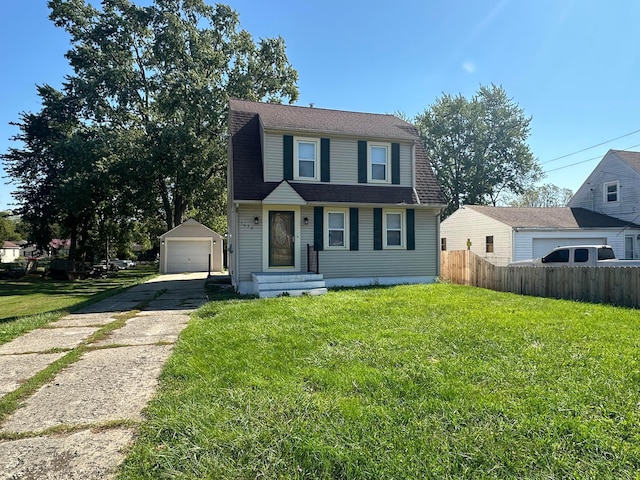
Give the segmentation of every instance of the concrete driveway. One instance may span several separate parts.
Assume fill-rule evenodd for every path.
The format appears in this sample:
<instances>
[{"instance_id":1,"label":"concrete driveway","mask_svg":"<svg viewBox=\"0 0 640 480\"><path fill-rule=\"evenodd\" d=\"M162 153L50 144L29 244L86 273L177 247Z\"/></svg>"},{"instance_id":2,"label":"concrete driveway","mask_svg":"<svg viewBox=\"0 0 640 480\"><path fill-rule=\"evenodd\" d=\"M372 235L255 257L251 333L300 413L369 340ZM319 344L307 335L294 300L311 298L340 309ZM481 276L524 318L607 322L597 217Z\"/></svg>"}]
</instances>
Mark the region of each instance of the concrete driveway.
<instances>
[{"instance_id":1,"label":"concrete driveway","mask_svg":"<svg viewBox=\"0 0 640 480\"><path fill-rule=\"evenodd\" d=\"M142 411L156 391L159 375L180 333L187 323L191 312L207 301L204 289L207 273L163 275L22 336L0 347L0 397L19 390L23 383L55 362L64 362L81 352L79 358L57 371L54 376L31 395L20 398L20 406L0 423L0 479L104 479L113 477L134 437L136 425L143 420ZM101 329L114 329L105 335Z\"/></svg>"}]
</instances>

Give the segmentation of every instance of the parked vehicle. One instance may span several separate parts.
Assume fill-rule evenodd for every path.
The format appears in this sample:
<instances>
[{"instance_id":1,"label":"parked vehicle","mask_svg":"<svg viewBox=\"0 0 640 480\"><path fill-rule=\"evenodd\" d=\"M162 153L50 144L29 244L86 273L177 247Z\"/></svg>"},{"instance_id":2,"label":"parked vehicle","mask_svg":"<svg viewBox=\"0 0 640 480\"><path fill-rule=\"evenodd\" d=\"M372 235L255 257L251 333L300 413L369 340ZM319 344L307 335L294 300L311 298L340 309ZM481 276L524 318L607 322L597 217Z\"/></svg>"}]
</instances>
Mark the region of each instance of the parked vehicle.
<instances>
[{"instance_id":1,"label":"parked vehicle","mask_svg":"<svg viewBox=\"0 0 640 480\"><path fill-rule=\"evenodd\" d=\"M555 248L550 252L544 256L539 258L513 262L508 265L512 266L614 266L640 266L640 260L622 260L616 259L613 249L607 245L580 245L576 246L564 246Z\"/></svg>"}]
</instances>

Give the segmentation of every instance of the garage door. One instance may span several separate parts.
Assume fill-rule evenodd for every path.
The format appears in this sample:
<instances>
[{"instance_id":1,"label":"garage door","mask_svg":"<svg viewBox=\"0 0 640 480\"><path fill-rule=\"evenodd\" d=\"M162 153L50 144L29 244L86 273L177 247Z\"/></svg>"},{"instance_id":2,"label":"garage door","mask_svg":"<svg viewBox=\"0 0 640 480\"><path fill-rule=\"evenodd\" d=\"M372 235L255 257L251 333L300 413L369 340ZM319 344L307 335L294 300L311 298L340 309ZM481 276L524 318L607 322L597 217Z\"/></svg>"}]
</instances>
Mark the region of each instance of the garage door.
<instances>
[{"instance_id":1,"label":"garage door","mask_svg":"<svg viewBox=\"0 0 640 480\"><path fill-rule=\"evenodd\" d=\"M208 271L208 265L211 246L210 240L200 241L196 240L190 241L177 240L167 241L167 273L195 272L202 271Z\"/></svg>"},{"instance_id":2,"label":"garage door","mask_svg":"<svg viewBox=\"0 0 640 480\"><path fill-rule=\"evenodd\" d=\"M606 239L601 237L599 238L533 238L533 258L541 257L553 249L559 246L574 245L590 245L606 243Z\"/></svg>"}]
</instances>

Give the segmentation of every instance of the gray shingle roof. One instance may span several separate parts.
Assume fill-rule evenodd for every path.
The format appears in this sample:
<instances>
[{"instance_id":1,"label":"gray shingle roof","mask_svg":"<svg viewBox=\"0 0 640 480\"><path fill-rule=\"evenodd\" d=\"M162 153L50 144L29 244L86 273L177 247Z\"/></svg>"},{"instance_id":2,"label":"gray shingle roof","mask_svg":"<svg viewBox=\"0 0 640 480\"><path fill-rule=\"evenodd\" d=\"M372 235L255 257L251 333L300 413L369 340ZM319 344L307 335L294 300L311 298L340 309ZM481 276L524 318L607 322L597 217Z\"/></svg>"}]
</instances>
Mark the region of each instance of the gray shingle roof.
<instances>
[{"instance_id":1,"label":"gray shingle roof","mask_svg":"<svg viewBox=\"0 0 640 480\"><path fill-rule=\"evenodd\" d=\"M260 122L267 128L299 132L305 131L328 136L335 134L369 138L373 137L392 140L407 140L415 143L416 149L416 185L417 199L411 187L368 185L340 185L332 183L289 183L307 201L330 202L397 204L423 204L440 206L445 204L445 199L432 171L429 159L420 141L417 130L410 124L393 116L260 103L241 100L229 100L229 130L232 152L233 188L234 200L262 200L277 187L278 182L263 182L262 151L260 137Z\"/></svg>"},{"instance_id":2,"label":"gray shingle roof","mask_svg":"<svg viewBox=\"0 0 640 480\"><path fill-rule=\"evenodd\" d=\"M621 150L610 150L609 152L613 153L628 164L637 171L640 172L640 152L627 151Z\"/></svg>"},{"instance_id":3,"label":"gray shingle roof","mask_svg":"<svg viewBox=\"0 0 640 480\"><path fill-rule=\"evenodd\" d=\"M273 130L287 130L328 134L340 134L393 139L414 140L418 134L414 126L392 115L364 113L276 104L261 103L234 99L230 99L230 110L258 114L265 128Z\"/></svg>"},{"instance_id":4,"label":"gray shingle roof","mask_svg":"<svg viewBox=\"0 0 640 480\"><path fill-rule=\"evenodd\" d=\"M623 227L640 228L640 226L582 208L560 207L543 208L521 207L498 207L488 206L466 205L464 207L478 212L512 227L531 228L614 228Z\"/></svg>"}]
</instances>

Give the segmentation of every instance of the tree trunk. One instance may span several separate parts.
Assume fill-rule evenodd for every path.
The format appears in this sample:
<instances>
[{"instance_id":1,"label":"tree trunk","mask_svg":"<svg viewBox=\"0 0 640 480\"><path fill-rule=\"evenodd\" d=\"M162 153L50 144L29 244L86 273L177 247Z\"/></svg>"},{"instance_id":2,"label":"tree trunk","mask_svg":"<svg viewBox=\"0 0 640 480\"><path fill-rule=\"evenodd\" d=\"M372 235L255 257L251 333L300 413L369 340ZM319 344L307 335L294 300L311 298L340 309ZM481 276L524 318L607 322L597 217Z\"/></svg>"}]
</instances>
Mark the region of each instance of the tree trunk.
<instances>
[{"instance_id":1,"label":"tree trunk","mask_svg":"<svg viewBox=\"0 0 640 480\"><path fill-rule=\"evenodd\" d=\"M173 214L171 204L166 186L162 178L158 179L158 186L162 202L164 212L165 220L167 227L167 231L168 231L175 227Z\"/></svg>"}]
</instances>

